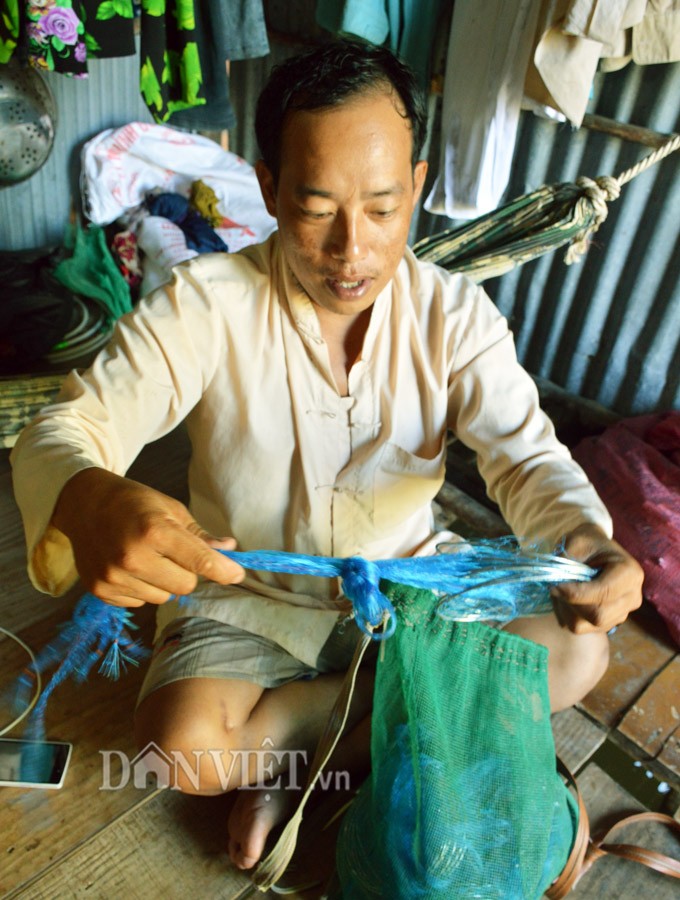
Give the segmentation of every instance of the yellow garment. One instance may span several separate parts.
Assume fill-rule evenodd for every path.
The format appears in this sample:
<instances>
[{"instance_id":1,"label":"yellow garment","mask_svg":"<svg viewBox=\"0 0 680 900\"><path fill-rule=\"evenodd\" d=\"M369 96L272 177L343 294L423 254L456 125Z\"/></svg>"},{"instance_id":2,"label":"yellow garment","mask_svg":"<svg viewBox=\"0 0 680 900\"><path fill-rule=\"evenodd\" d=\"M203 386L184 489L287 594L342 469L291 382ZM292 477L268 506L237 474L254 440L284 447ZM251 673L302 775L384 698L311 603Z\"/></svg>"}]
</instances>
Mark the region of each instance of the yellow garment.
<instances>
[{"instance_id":1,"label":"yellow garment","mask_svg":"<svg viewBox=\"0 0 680 900\"><path fill-rule=\"evenodd\" d=\"M192 182L189 201L190 207L201 215L214 228L218 228L222 226L224 221L224 217L218 208L219 200L214 190L200 179Z\"/></svg>"},{"instance_id":2,"label":"yellow garment","mask_svg":"<svg viewBox=\"0 0 680 900\"><path fill-rule=\"evenodd\" d=\"M78 470L95 465L123 475L142 447L186 419L193 450L189 472L190 506L197 521L214 536L234 535L243 550L272 549L336 556L362 555L370 559L429 552L450 533L435 534L431 503L444 479L447 427L479 454L480 470L514 532L551 548L565 532L588 520L611 532L610 518L583 473L556 438L551 424L539 409L535 384L518 364L507 323L482 290L464 277L418 261L409 249L392 280L375 301L360 358L349 372L349 397L338 394L313 304L295 283L283 259L276 236L236 254L205 254L174 268L174 281L145 298L134 312L118 321L113 340L86 374L70 374L58 403L49 407L21 435L12 455L16 495L26 529L31 579L40 590L62 591L76 575L68 544L49 521L62 485ZM159 609L159 628L178 614L208 616L268 637L311 666L345 605L336 580L251 572L240 585L199 584L190 607L167 604Z\"/></svg>"}]
</instances>

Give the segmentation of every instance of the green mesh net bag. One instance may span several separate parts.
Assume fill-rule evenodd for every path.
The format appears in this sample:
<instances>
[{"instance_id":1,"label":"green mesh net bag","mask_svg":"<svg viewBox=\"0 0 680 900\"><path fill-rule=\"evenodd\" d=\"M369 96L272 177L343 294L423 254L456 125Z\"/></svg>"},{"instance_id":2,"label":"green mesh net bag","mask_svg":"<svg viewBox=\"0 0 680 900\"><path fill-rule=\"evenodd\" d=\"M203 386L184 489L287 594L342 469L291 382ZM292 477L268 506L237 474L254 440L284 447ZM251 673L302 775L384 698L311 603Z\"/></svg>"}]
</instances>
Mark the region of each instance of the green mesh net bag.
<instances>
[{"instance_id":1,"label":"green mesh net bag","mask_svg":"<svg viewBox=\"0 0 680 900\"><path fill-rule=\"evenodd\" d=\"M372 773L345 815L337 845L337 872L344 900L375 898L459 898L463 900L525 900L540 897L563 869L573 843L577 821L576 804L557 772L547 684L547 648L481 623L447 621L435 615L436 599L432 592L392 585L386 592L397 609L398 623L394 636L384 642L377 665L371 747Z\"/></svg>"}]
</instances>

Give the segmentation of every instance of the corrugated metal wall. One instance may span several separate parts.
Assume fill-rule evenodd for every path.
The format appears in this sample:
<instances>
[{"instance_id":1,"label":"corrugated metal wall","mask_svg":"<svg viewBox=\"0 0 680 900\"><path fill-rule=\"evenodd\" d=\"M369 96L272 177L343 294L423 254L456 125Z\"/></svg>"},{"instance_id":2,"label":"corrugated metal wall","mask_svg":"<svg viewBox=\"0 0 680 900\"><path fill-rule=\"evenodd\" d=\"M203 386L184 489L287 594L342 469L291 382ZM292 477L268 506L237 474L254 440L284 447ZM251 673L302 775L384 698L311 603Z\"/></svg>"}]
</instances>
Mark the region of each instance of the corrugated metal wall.
<instances>
[{"instance_id":1,"label":"corrugated metal wall","mask_svg":"<svg viewBox=\"0 0 680 900\"><path fill-rule=\"evenodd\" d=\"M520 358L529 370L627 415L680 406L680 178L680 153L675 153L625 185L619 200L609 205L609 216L596 235L586 258L579 264L565 266L560 250L486 285L502 312L507 315L515 332ZM574 180L578 175L618 175L652 150L582 128L577 131L526 114L522 120L508 196L517 196L542 184ZM603 116L640 125L665 133L680 130L680 64L648 67L631 67L597 78L592 110Z\"/></svg>"},{"instance_id":2,"label":"corrugated metal wall","mask_svg":"<svg viewBox=\"0 0 680 900\"><path fill-rule=\"evenodd\" d=\"M529 370L627 415L680 406L680 303L678 237L680 225L679 153L628 184L599 231L585 261L566 268L559 250L485 285L514 329L520 357ZM28 182L0 192L0 248L17 249L44 245L60 239L77 183L78 150L83 141L103 128L149 117L138 93L137 61L131 59L98 61L88 82L53 76L50 80L61 112L56 148L44 168ZM522 117L508 199L546 183L572 180L579 175L618 174L650 150L612 137L545 121L527 113ZM664 132L680 131L680 64L648 67L628 66L620 72L597 77L590 111ZM253 103L271 65L296 50L296 43L273 39L270 57L232 64L231 96L239 124L230 136L231 148L253 162L256 152L252 129ZM269 22L278 31L299 35L303 41L316 35L312 3L268 3ZM422 212L417 221L418 237L450 226L449 220ZM431 149L436 153L436 134Z\"/></svg>"},{"instance_id":3,"label":"corrugated metal wall","mask_svg":"<svg viewBox=\"0 0 680 900\"><path fill-rule=\"evenodd\" d=\"M90 66L88 79L75 79L48 72L43 76L55 97L58 113L58 119L54 144L50 155L42 168L31 178L18 184L0 189L0 251L55 246L62 241L72 202L78 198L78 183L80 168L80 149L87 140L106 128L120 126L132 121L152 121L139 92L139 57L96 60Z\"/></svg>"}]
</instances>

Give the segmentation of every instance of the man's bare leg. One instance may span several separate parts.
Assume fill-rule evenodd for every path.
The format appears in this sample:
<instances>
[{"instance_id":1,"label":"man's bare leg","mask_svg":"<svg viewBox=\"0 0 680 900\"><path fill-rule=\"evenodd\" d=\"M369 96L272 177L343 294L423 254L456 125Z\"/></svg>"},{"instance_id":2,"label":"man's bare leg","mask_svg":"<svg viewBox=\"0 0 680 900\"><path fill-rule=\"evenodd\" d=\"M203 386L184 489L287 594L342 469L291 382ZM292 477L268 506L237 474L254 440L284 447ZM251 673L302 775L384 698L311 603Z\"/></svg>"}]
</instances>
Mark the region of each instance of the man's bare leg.
<instances>
[{"instance_id":1,"label":"man's bare leg","mask_svg":"<svg viewBox=\"0 0 680 900\"><path fill-rule=\"evenodd\" d=\"M547 647L549 651L548 664L548 679L551 711L556 712L574 705L593 689L605 673L609 659L608 636L600 631L577 635L560 625L553 613L539 616L514 620L505 626L503 630L514 633Z\"/></svg>"},{"instance_id":2,"label":"man's bare leg","mask_svg":"<svg viewBox=\"0 0 680 900\"><path fill-rule=\"evenodd\" d=\"M291 758L311 760L341 686L344 674L320 675L312 681L296 681L268 691L246 681L213 679L185 679L157 689L140 703L136 718L136 737L140 749L152 740L167 753L178 752L190 761L195 759L193 751L201 751L198 788L185 773L178 772L178 786L187 793L215 794L262 781L262 768L258 769L258 754L247 751L290 751L283 754L267 753L266 776L274 780L287 773ZM229 819L229 848L232 861L241 868L250 868L260 858L268 833L294 806L298 792L268 789L243 791L239 794ZM344 736L334 754L333 765L337 770L366 774L370 749L370 714L374 675L369 669L358 672L354 696ZM222 762L222 772L215 766L215 754ZM213 756L205 751L217 751Z\"/></svg>"},{"instance_id":3,"label":"man's bare leg","mask_svg":"<svg viewBox=\"0 0 680 900\"><path fill-rule=\"evenodd\" d=\"M255 865L261 856L267 836L275 825L287 819L294 813L301 796L301 790L287 790L284 777L284 785L277 790L265 789L240 791L230 813L228 824L230 857L237 867L247 869ZM336 790L336 775L340 776L343 786L349 777L351 788L358 787L370 773L370 748L371 718L370 713L341 738L324 772L325 784ZM307 771L307 767L296 773L296 787L305 787ZM308 805L313 805L314 793ZM322 790L318 786L315 791Z\"/></svg>"}]
</instances>

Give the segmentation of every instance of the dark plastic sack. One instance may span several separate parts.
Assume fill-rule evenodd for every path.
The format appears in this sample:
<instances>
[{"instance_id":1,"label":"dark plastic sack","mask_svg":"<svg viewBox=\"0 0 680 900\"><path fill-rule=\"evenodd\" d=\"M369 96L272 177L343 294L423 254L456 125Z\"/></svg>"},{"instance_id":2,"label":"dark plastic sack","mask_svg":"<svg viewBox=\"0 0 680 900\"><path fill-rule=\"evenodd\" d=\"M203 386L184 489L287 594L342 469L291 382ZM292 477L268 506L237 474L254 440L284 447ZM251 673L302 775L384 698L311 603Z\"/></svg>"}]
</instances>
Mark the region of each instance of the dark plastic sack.
<instances>
[{"instance_id":1,"label":"dark plastic sack","mask_svg":"<svg viewBox=\"0 0 680 900\"><path fill-rule=\"evenodd\" d=\"M371 746L372 774L345 815L337 845L337 870L344 900L375 898L443 900L481 898L485 900L529 900L540 897L564 868L574 839L577 820L576 804L557 772L547 684L547 648L480 623L446 622L432 613L436 600L430 592L393 585L388 592L397 609L399 622L394 636L384 642L377 666Z\"/></svg>"},{"instance_id":2,"label":"dark plastic sack","mask_svg":"<svg viewBox=\"0 0 680 900\"><path fill-rule=\"evenodd\" d=\"M674 640L680 645L680 478L680 410L627 419L607 428L601 436L583 439L574 450L574 456L586 472L611 514L614 524L614 538L640 562L645 572L644 595L657 609L666 622Z\"/></svg>"},{"instance_id":3,"label":"dark plastic sack","mask_svg":"<svg viewBox=\"0 0 680 900\"><path fill-rule=\"evenodd\" d=\"M0 304L0 374L13 374L26 371L30 364L42 358L66 333L70 325L74 307L73 295L53 278L51 273L52 257L42 251L31 251L22 253L0 253L0 282L2 286L2 300Z\"/></svg>"}]
</instances>

